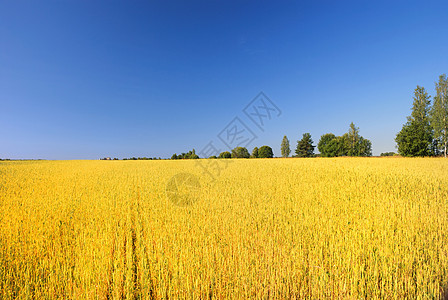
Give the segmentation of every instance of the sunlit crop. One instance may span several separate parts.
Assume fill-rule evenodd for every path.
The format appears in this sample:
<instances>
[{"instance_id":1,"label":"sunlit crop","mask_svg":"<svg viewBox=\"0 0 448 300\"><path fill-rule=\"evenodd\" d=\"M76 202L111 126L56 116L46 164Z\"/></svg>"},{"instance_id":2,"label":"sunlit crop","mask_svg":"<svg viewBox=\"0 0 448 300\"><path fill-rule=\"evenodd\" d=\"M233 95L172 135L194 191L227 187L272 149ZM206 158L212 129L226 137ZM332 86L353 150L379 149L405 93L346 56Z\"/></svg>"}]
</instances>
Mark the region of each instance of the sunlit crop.
<instances>
[{"instance_id":1,"label":"sunlit crop","mask_svg":"<svg viewBox=\"0 0 448 300\"><path fill-rule=\"evenodd\" d=\"M364 158L309 159L234 159L212 183L192 161L70 161L0 162L0 298L70 299L112 299L125 298L186 299L309 298L438 298L448 286L448 159ZM167 198L166 186L171 177L183 171L198 176L201 187L190 204L179 207Z\"/></svg>"}]
</instances>

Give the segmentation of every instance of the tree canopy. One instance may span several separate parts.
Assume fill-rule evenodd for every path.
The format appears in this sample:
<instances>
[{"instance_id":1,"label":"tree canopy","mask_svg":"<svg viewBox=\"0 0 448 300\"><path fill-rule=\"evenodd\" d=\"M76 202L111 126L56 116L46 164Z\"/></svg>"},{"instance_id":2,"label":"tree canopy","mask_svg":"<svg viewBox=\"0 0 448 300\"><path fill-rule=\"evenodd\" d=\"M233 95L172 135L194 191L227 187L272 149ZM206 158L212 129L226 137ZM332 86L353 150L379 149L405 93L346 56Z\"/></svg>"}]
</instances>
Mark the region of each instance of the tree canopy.
<instances>
[{"instance_id":1,"label":"tree canopy","mask_svg":"<svg viewBox=\"0 0 448 300\"><path fill-rule=\"evenodd\" d=\"M444 154L447 158L448 135L448 81L447 76L444 74L439 76L439 80L436 84L435 88L436 94L433 101L433 105L430 111L430 123L434 131L435 148L436 152L440 152Z\"/></svg>"},{"instance_id":2,"label":"tree canopy","mask_svg":"<svg viewBox=\"0 0 448 300\"><path fill-rule=\"evenodd\" d=\"M333 140L337 137L332 133L329 133L322 135L318 143L318 149L321 154L321 156L325 157L330 156L329 154L330 152L328 148L328 146L332 140ZM330 155L333 156L335 155Z\"/></svg>"},{"instance_id":3,"label":"tree canopy","mask_svg":"<svg viewBox=\"0 0 448 300\"><path fill-rule=\"evenodd\" d=\"M281 153L282 157L287 157L289 156L291 151L290 148L290 143L286 135L285 135L282 140L281 145Z\"/></svg>"},{"instance_id":4,"label":"tree canopy","mask_svg":"<svg viewBox=\"0 0 448 300\"><path fill-rule=\"evenodd\" d=\"M254 158L258 158L259 156L258 151L259 153L259 151L258 147L254 147L254 149L253 149L251 157Z\"/></svg>"},{"instance_id":5,"label":"tree canopy","mask_svg":"<svg viewBox=\"0 0 448 300\"><path fill-rule=\"evenodd\" d=\"M314 156L314 150L315 146L312 144L314 143L311 137L311 133L304 133L302 139L298 141L297 140L297 145L295 153L296 153L296 157L310 157Z\"/></svg>"},{"instance_id":6,"label":"tree canopy","mask_svg":"<svg viewBox=\"0 0 448 300\"><path fill-rule=\"evenodd\" d=\"M404 124L401 130L397 135L395 140L398 147L398 153L403 156L429 156L434 154L433 148L433 131L430 122L429 114L430 108L430 97L423 87L417 86L414 92L412 112L410 116L407 119L407 123Z\"/></svg>"},{"instance_id":7,"label":"tree canopy","mask_svg":"<svg viewBox=\"0 0 448 300\"><path fill-rule=\"evenodd\" d=\"M228 159L226 158L231 158L231 153L228 151L224 151L226 152L221 152L218 157L219 158L223 158Z\"/></svg>"},{"instance_id":8,"label":"tree canopy","mask_svg":"<svg viewBox=\"0 0 448 300\"><path fill-rule=\"evenodd\" d=\"M171 159L199 159L199 157L195 152L195 148L187 153L182 153L178 155L176 153L172 155Z\"/></svg>"},{"instance_id":9,"label":"tree canopy","mask_svg":"<svg viewBox=\"0 0 448 300\"><path fill-rule=\"evenodd\" d=\"M322 135L318 144L318 149L321 154L321 156L326 157L351 156L372 156L372 146L370 140L366 139L359 134L359 128L352 122L349 127L349 131L342 136L336 136L332 133L329 133Z\"/></svg>"},{"instance_id":10,"label":"tree canopy","mask_svg":"<svg viewBox=\"0 0 448 300\"><path fill-rule=\"evenodd\" d=\"M258 151L258 157L261 158L272 158L273 156L273 151L271 147L265 145L265 146L260 147Z\"/></svg>"},{"instance_id":11,"label":"tree canopy","mask_svg":"<svg viewBox=\"0 0 448 300\"><path fill-rule=\"evenodd\" d=\"M237 147L233 149L231 155L232 158L249 158L250 156L249 152L248 152L247 148L243 147Z\"/></svg>"}]
</instances>

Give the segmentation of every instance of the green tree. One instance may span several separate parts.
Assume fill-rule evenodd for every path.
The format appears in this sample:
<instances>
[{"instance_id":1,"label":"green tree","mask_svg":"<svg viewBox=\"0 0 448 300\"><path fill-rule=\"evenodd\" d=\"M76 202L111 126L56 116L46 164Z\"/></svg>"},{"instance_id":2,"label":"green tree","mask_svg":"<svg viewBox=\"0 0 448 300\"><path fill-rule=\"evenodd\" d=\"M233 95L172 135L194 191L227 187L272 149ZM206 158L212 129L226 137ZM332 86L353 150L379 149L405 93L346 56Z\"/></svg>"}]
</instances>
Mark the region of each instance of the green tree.
<instances>
[{"instance_id":1,"label":"green tree","mask_svg":"<svg viewBox=\"0 0 448 300\"><path fill-rule=\"evenodd\" d=\"M362 137L360 137L358 143L357 155L360 156L372 156L372 145L371 141Z\"/></svg>"},{"instance_id":2,"label":"green tree","mask_svg":"<svg viewBox=\"0 0 448 300\"><path fill-rule=\"evenodd\" d=\"M267 146L262 146L258 151L258 157L261 158L272 158L273 156L273 151L271 147Z\"/></svg>"},{"instance_id":3,"label":"green tree","mask_svg":"<svg viewBox=\"0 0 448 300\"><path fill-rule=\"evenodd\" d=\"M286 135L285 135L282 140L281 145L281 153L282 157L289 157L291 151L290 148L290 144L289 140Z\"/></svg>"},{"instance_id":4,"label":"green tree","mask_svg":"<svg viewBox=\"0 0 448 300\"><path fill-rule=\"evenodd\" d=\"M254 158L258 158L259 156L259 151L258 147L254 147L254 149L253 149L251 157Z\"/></svg>"},{"instance_id":5,"label":"green tree","mask_svg":"<svg viewBox=\"0 0 448 300\"><path fill-rule=\"evenodd\" d=\"M380 156L393 156L397 155L393 152L383 152L385 153L381 153Z\"/></svg>"},{"instance_id":6,"label":"green tree","mask_svg":"<svg viewBox=\"0 0 448 300\"><path fill-rule=\"evenodd\" d=\"M348 151L348 141L347 134L343 135L345 136L338 136L333 139L329 141L326 147L326 156L329 157L333 157L346 156Z\"/></svg>"},{"instance_id":7,"label":"green tree","mask_svg":"<svg viewBox=\"0 0 448 300\"><path fill-rule=\"evenodd\" d=\"M436 96L434 97L433 104L432 108L430 112L430 122L433 129L434 130L435 148L434 150L443 152L446 159L447 156L448 136L448 81L447 76L444 74L439 76L439 81L435 83L436 92Z\"/></svg>"},{"instance_id":8,"label":"green tree","mask_svg":"<svg viewBox=\"0 0 448 300\"><path fill-rule=\"evenodd\" d=\"M195 149L193 149L187 153L182 153L178 155L176 155L176 153L172 155L171 159L199 159L199 156L195 153ZM145 159L147 158L142 158ZM131 159L133 159L132 157Z\"/></svg>"},{"instance_id":9,"label":"green tree","mask_svg":"<svg viewBox=\"0 0 448 300\"><path fill-rule=\"evenodd\" d=\"M346 141L347 151L346 155L351 156L372 156L372 146L371 141L360 136L359 132L359 128L355 126L353 122L350 125L348 133L344 135L345 141Z\"/></svg>"},{"instance_id":10,"label":"green tree","mask_svg":"<svg viewBox=\"0 0 448 300\"><path fill-rule=\"evenodd\" d=\"M323 135L322 135L317 146L319 151L323 157L330 157L329 152L327 149L328 145L332 140L336 138L336 136L332 133L328 133Z\"/></svg>"},{"instance_id":11,"label":"green tree","mask_svg":"<svg viewBox=\"0 0 448 300\"><path fill-rule=\"evenodd\" d=\"M397 135L395 140L397 144L399 154L403 156L428 156L433 154L432 148L433 140L432 128L431 128L429 120L430 98L426 91L423 87L417 86L414 92L412 113L407 119L407 123L403 125L402 130Z\"/></svg>"},{"instance_id":12,"label":"green tree","mask_svg":"<svg viewBox=\"0 0 448 300\"><path fill-rule=\"evenodd\" d=\"M314 150L315 146L313 146L313 141L310 133L304 133L302 139L297 142L297 147L295 152L297 157L312 157L314 154Z\"/></svg>"},{"instance_id":13,"label":"green tree","mask_svg":"<svg viewBox=\"0 0 448 300\"><path fill-rule=\"evenodd\" d=\"M228 151L224 151L226 152L221 152L218 157L218 158L222 158L226 159L231 158L231 153Z\"/></svg>"},{"instance_id":14,"label":"green tree","mask_svg":"<svg viewBox=\"0 0 448 300\"><path fill-rule=\"evenodd\" d=\"M423 124L412 121L405 124L402 129L397 135L395 140L398 146L398 153L403 156L427 156L432 155L431 147L432 145L432 136L431 129Z\"/></svg>"},{"instance_id":15,"label":"green tree","mask_svg":"<svg viewBox=\"0 0 448 300\"><path fill-rule=\"evenodd\" d=\"M348 151L347 155L350 156L359 156L359 142L360 138L359 133L359 128L355 126L353 122L351 122L347 138L348 144Z\"/></svg>"},{"instance_id":16,"label":"green tree","mask_svg":"<svg viewBox=\"0 0 448 300\"><path fill-rule=\"evenodd\" d=\"M331 133L329 133L322 135L318 144L318 149L322 157L354 156L372 156L372 145L370 141L366 139L359 135L359 129L352 122L350 125L349 132L344 134L343 136L336 136Z\"/></svg>"},{"instance_id":17,"label":"green tree","mask_svg":"<svg viewBox=\"0 0 448 300\"><path fill-rule=\"evenodd\" d=\"M195 153L195 149L191 149L193 150L188 153L188 158L191 159L199 159L199 156Z\"/></svg>"},{"instance_id":18,"label":"green tree","mask_svg":"<svg viewBox=\"0 0 448 300\"><path fill-rule=\"evenodd\" d=\"M248 152L247 148L243 147L237 147L232 150L231 158L249 158L250 156L249 152Z\"/></svg>"}]
</instances>

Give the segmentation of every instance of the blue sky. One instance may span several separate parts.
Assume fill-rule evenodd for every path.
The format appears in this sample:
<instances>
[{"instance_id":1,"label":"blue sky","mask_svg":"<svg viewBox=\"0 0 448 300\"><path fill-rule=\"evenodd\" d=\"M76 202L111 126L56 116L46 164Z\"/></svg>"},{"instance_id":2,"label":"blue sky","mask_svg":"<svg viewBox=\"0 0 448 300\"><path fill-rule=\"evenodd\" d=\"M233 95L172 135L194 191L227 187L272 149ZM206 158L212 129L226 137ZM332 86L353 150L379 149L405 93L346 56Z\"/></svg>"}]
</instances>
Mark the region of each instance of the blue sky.
<instances>
[{"instance_id":1,"label":"blue sky","mask_svg":"<svg viewBox=\"0 0 448 300\"><path fill-rule=\"evenodd\" d=\"M0 158L93 159L106 156L123 158L133 156L170 157L172 153L186 152L194 147L198 151L210 141L235 117L239 117L258 137L248 147L271 145L276 156L280 156L280 145L283 135L288 135L293 150L304 132L310 132L316 144L322 134L332 132L342 136L352 121L359 127L361 135L372 141L374 154L396 150L394 138L411 111L413 91L417 84L425 87L434 96L434 83L440 74L448 72L448 2L376 1L99 1L72 0L45 1L0 0ZM261 90L281 109L282 114L266 122L263 133L241 111Z\"/></svg>"}]
</instances>

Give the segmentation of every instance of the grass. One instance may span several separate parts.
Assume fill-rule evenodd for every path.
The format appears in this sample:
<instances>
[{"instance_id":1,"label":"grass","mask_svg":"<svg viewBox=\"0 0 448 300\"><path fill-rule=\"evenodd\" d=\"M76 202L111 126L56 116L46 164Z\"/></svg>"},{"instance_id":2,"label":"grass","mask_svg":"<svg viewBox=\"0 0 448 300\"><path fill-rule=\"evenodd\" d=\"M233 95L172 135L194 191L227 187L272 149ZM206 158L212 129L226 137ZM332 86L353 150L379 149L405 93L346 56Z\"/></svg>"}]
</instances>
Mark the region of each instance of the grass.
<instances>
[{"instance_id":1,"label":"grass","mask_svg":"<svg viewBox=\"0 0 448 300\"><path fill-rule=\"evenodd\" d=\"M189 298L193 299L294 298L439 298L448 286L448 160L427 158L349 158L317 159L263 159L233 160L215 181L211 182L192 161L68 161L0 162L0 299L20 298L159 299ZM180 207L167 199L166 186L171 177L184 171L198 176L201 186L196 202Z\"/></svg>"}]
</instances>

